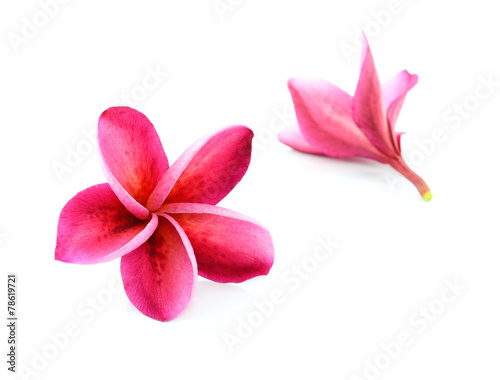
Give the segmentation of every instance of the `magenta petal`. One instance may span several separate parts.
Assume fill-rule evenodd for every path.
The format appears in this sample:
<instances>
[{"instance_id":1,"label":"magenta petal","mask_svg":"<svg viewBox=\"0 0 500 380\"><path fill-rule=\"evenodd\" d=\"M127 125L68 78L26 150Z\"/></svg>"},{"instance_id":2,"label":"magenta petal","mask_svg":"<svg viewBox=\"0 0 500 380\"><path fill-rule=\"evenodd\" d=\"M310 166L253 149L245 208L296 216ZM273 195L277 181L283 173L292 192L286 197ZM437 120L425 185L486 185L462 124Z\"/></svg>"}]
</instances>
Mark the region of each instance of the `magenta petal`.
<instances>
[{"instance_id":1,"label":"magenta petal","mask_svg":"<svg viewBox=\"0 0 500 380\"><path fill-rule=\"evenodd\" d=\"M405 99L406 94L418 83L418 76L415 74L409 74L407 70L403 70L393 78L383 84L382 85L382 93L384 106L387 111L387 116L390 126L394 128L396 121Z\"/></svg>"},{"instance_id":2,"label":"magenta petal","mask_svg":"<svg viewBox=\"0 0 500 380\"><path fill-rule=\"evenodd\" d=\"M385 159L373 146L354 122L352 115L352 97L341 89L326 81L318 79L300 79L294 78L289 80L288 85L294 104L297 118L301 133L310 146L326 155L334 157L345 157L358 156L370 158L380 161Z\"/></svg>"},{"instance_id":3,"label":"magenta petal","mask_svg":"<svg viewBox=\"0 0 500 380\"><path fill-rule=\"evenodd\" d=\"M363 47L360 76L353 100L353 113L354 121L376 148L387 156L394 157L397 155L394 143L394 139L392 131L388 124L383 104L381 87L371 52L366 37L363 36Z\"/></svg>"},{"instance_id":4,"label":"magenta petal","mask_svg":"<svg viewBox=\"0 0 500 380\"><path fill-rule=\"evenodd\" d=\"M321 154L323 153L313 147L306 141L297 125L292 128L282 131L278 135L279 141L291 147L296 150L306 153L313 154Z\"/></svg>"},{"instance_id":5,"label":"magenta petal","mask_svg":"<svg viewBox=\"0 0 500 380\"><path fill-rule=\"evenodd\" d=\"M177 222L167 215L160 215L158 228L148 241L134 251L122 258L121 263L121 272L126 293L130 301L145 315L160 321L170 320L174 318L184 310L192 297L197 277L197 266L192 247L186 235Z\"/></svg>"},{"instance_id":6,"label":"magenta petal","mask_svg":"<svg viewBox=\"0 0 500 380\"><path fill-rule=\"evenodd\" d=\"M398 151L401 152L401 136L406 133L404 132L395 132L396 139L396 143Z\"/></svg>"},{"instance_id":7,"label":"magenta petal","mask_svg":"<svg viewBox=\"0 0 500 380\"><path fill-rule=\"evenodd\" d=\"M149 222L139 220L124 207L108 184L99 184L86 189L80 192L67 203L61 212L58 225L57 240L55 255L56 260L78 264L89 264L106 262L122 256L134 250L146 241L154 232L158 223L158 218L154 214Z\"/></svg>"},{"instance_id":8,"label":"magenta petal","mask_svg":"<svg viewBox=\"0 0 500 380\"><path fill-rule=\"evenodd\" d=\"M418 83L418 76L410 74L405 69L387 82L382 85L382 94L388 122L392 132L396 139L398 151L400 154L399 139L394 133L396 122L408 91L412 89Z\"/></svg>"},{"instance_id":9,"label":"magenta petal","mask_svg":"<svg viewBox=\"0 0 500 380\"><path fill-rule=\"evenodd\" d=\"M223 283L232 282L241 282L260 275L267 275L274 261L274 250L271 236L267 229L257 222L250 218L233 211L210 205L187 203L179 203L177 204L167 204L161 207L161 211L170 214L180 225L187 235L193 247L198 265L198 271L201 276L214 281Z\"/></svg>"},{"instance_id":10,"label":"magenta petal","mask_svg":"<svg viewBox=\"0 0 500 380\"><path fill-rule=\"evenodd\" d=\"M147 217L148 213L145 207L148 198L160 179L169 167L168 161L159 138L154 127L147 117L138 111L128 107L112 107L103 112L99 120L98 131L99 145L105 174L113 190L126 207L135 215L142 219Z\"/></svg>"},{"instance_id":11,"label":"magenta petal","mask_svg":"<svg viewBox=\"0 0 500 380\"><path fill-rule=\"evenodd\" d=\"M249 128L242 126L227 127L200 139L196 142L182 154L165 174L149 198L147 205L149 210L155 210L160 207L165 200L170 203L177 202L188 202L212 204L216 204L226 196L241 179L246 172L251 159L251 142L254 134Z\"/></svg>"}]
</instances>

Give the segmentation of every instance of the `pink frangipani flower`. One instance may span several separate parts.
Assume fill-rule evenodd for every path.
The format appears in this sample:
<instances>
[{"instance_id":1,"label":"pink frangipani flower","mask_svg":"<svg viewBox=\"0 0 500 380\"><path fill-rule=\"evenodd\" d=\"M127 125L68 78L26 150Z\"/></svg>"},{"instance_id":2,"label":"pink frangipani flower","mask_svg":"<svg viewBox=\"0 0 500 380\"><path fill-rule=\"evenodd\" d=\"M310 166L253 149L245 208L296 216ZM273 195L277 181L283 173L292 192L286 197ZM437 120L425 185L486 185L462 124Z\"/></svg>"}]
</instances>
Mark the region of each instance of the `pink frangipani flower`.
<instances>
[{"instance_id":1,"label":"pink frangipani flower","mask_svg":"<svg viewBox=\"0 0 500 380\"><path fill-rule=\"evenodd\" d=\"M274 260L274 250L270 233L261 224L241 214L216 206L239 182L247 170L250 161L253 132L245 126L226 127L197 141L170 166L155 128L144 114L127 107L112 107L100 116L98 127L98 139L103 169L108 182L90 187L80 192L65 205L59 217L55 258L63 262L79 264L103 263L121 257L121 273L127 297L143 314L160 321L170 320L185 309L192 296L198 274L217 283L240 282L269 272Z\"/></svg>"},{"instance_id":2,"label":"pink frangipani flower","mask_svg":"<svg viewBox=\"0 0 500 380\"><path fill-rule=\"evenodd\" d=\"M411 75L406 70L401 72L384 84L380 83L371 52L367 40L363 36L363 45L360 76L355 93L353 97L329 82L318 79L303 79L293 78L289 80L288 85L293 101L299 127L281 132L278 137L281 142L299 151L314 154L320 154L332 157L349 157L356 156L368 158L390 165L413 183L426 201L432 199L432 194L423 179L413 172L402 159L400 142L401 132L395 132L395 124L408 91L415 86L418 80L417 75Z\"/></svg>"}]
</instances>

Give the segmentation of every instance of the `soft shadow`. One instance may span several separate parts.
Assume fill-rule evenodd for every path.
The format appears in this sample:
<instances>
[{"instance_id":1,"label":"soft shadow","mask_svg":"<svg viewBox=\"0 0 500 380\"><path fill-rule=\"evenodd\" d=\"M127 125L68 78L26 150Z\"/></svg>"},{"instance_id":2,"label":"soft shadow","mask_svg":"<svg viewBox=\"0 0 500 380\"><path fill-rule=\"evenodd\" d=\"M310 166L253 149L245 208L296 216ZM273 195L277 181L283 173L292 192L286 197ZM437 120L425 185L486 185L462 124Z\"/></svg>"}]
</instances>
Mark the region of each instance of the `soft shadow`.
<instances>
[{"instance_id":1,"label":"soft shadow","mask_svg":"<svg viewBox=\"0 0 500 380\"><path fill-rule=\"evenodd\" d=\"M295 160L300 157L301 160L305 160L305 165L320 171L324 171L330 175L349 176L354 176L384 179L384 177L380 175L380 171L388 170L392 170L388 165L377 162L373 160L361 157L354 157L338 158L320 155L309 154L293 150L291 150L286 153L290 160Z\"/></svg>"},{"instance_id":2,"label":"soft shadow","mask_svg":"<svg viewBox=\"0 0 500 380\"><path fill-rule=\"evenodd\" d=\"M206 280L202 280L197 283L193 296L189 305L176 319L181 321L197 319L202 320L210 320L216 317L219 318L221 310L225 310L234 309L238 304L242 303L246 304L254 298L241 286L234 284L222 284Z\"/></svg>"}]
</instances>

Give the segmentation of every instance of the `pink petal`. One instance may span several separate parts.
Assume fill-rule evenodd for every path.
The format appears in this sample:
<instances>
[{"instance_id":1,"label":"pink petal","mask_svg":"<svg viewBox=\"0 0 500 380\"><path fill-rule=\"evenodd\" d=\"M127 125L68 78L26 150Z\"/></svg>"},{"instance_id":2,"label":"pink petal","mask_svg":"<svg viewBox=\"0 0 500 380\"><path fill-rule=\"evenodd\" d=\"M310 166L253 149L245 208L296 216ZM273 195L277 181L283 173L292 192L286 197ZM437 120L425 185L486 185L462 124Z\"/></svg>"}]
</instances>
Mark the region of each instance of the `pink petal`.
<instances>
[{"instance_id":1,"label":"pink petal","mask_svg":"<svg viewBox=\"0 0 500 380\"><path fill-rule=\"evenodd\" d=\"M242 126L227 127L200 139L184 152L165 174L149 198L147 205L148 209L155 210L160 207L165 200L170 203L177 202L190 202L212 204L216 204L226 196L241 179L246 172L251 159L251 142L254 134L249 128Z\"/></svg>"},{"instance_id":2,"label":"pink petal","mask_svg":"<svg viewBox=\"0 0 500 380\"><path fill-rule=\"evenodd\" d=\"M397 119L404 102L407 92L413 88L418 83L418 76L409 74L405 69L387 82L382 85L382 94L387 116L387 120L392 131L394 131ZM400 153L399 140L395 142L397 143L398 152Z\"/></svg>"},{"instance_id":3,"label":"pink petal","mask_svg":"<svg viewBox=\"0 0 500 380\"><path fill-rule=\"evenodd\" d=\"M404 132L395 132L396 138L396 144L399 152L401 152L401 136L406 133Z\"/></svg>"},{"instance_id":4,"label":"pink petal","mask_svg":"<svg viewBox=\"0 0 500 380\"><path fill-rule=\"evenodd\" d=\"M320 151L314 148L306 141L297 125L289 129L280 132L278 135L278 140L296 150L306 153L313 154L322 154Z\"/></svg>"},{"instance_id":5,"label":"pink petal","mask_svg":"<svg viewBox=\"0 0 500 380\"><path fill-rule=\"evenodd\" d=\"M167 215L160 215L158 228L148 241L134 251L122 258L121 263L121 272L126 293L130 301L145 315L160 321L164 321L173 319L184 310L192 297L197 277L197 266L192 247L186 235L177 222Z\"/></svg>"},{"instance_id":6,"label":"pink petal","mask_svg":"<svg viewBox=\"0 0 500 380\"><path fill-rule=\"evenodd\" d=\"M361 71L355 94L353 98L353 116L354 120L357 125L376 148L387 156L394 157L398 156L394 143L394 139L392 131L388 124L384 110L380 83L371 52L366 37L363 36L363 47Z\"/></svg>"},{"instance_id":7,"label":"pink petal","mask_svg":"<svg viewBox=\"0 0 500 380\"><path fill-rule=\"evenodd\" d=\"M179 203L177 204L167 204L161 207L161 211L170 214L179 224L186 233L193 247L198 265L199 274L208 279L218 282L241 282L259 275L267 275L274 261L274 250L271 236L267 229L257 222L250 218L233 211L210 205L189 203Z\"/></svg>"},{"instance_id":8,"label":"pink petal","mask_svg":"<svg viewBox=\"0 0 500 380\"><path fill-rule=\"evenodd\" d=\"M154 127L145 115L129 107L112 107L103 112L99 120L98 133L99 144L105 174L113 190L130 212L142 219L147 218L149 214L145 207L148 198L160 179L169 167L168 161L159 138Z\"/></svg>"},{"instance_id":9,"label":"pink petal","mask_svg":"<svg viewBox=\"0 0 500 380\"><path fill-rule=\"evenodd\" d=\"M158 223L158 218L154 214L149 222L139 220L126 209L115 195L108 183L90 187L80 192L67 203L61 212L58 225L57 240L55 255L56 260L78 264L89 264L106 262L122 256L134 250L146 241L154 232Z\"/></svg>"},{"instance_id":10,"label":"pink petal","mask_svg":"<svg viewBox=\"0 0 500 380\"><path fill-rule=\"evenodd\" d=\"M316 79L301 79L293 78L287 83L292 96L301 133L310 146L326 155L334 157L345 157L358 156L371 158L382 162L385 158L376 150L363 133L359 130L352 117L352 97L345 92L327 81Z\"/></svg>"}]
</instances>

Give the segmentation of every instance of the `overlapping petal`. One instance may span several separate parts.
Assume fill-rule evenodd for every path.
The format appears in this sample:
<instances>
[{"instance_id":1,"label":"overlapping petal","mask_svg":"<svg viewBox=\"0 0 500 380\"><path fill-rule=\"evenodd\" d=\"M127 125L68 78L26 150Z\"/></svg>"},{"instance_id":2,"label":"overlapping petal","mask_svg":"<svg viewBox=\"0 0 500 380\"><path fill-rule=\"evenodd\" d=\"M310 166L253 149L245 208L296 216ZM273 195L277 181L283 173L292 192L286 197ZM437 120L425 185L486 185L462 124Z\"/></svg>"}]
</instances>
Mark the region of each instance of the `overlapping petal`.
<instances>
[{"instance_id":1,"label":"overlapping petal","mask_svg":"<svg viewBox=\"0 0 500 380\"><path fill-rule=\"evenodd\" d=\"M329 82L318 79L300 79L294 78L289 80L288 85L294 103L296 115L301 132L306 141L316 149L329 156L336 157L362 156L384 162L384 157L370 142L357 126L353 119L352 110L352 97L344 91Z\"/></svg>"},{"instance_id":2,"label":"overlapping petal","mask_svg":"<svg viewBox=\"0 0 500 380\"><path fill-rule=\"evenodd\" d=\"M132 251L144 243L154 232L158 223L157 215L153 215L149 221L139 220L124 207L108 184L99 184L86 189L80 192L67 203L61 212L58 225L57 240L55 255L56 259L65 262L79 264L89 264L106 262L122 256Z\"/></svg>"},{"instance_id":3,"label":"overlapping petal","mask_svg":"<svg viewBox=\"0 0 500 380\"><path fill-rule=\"evenodd\" d=\"M241 282L259 275L267 275L274 261L274 250L271 236L267 229L254 220L236 212L212 205L185 203L167 204L161 207L160 211L167 213L175 219L186 233L193 247L198 265L198 271L201 276L214 281L223 283L232 282Z\"/></svg>"},{"instance_id":4,"label":"overlapping petal","mask_svg":"<svg viewBox=\"0 0 500 380\"><path fill-rule=\"evenodd\" d=\"M167 215L160 215L158 228L148 241L132 252L121 259L121 272L126 293L129 299L143 314L160 321L171 320L183 311L191 299L196 282L197 274L197 266L191 245L186 235L177 222Z\"/></svg>"},{"instance_id":5,"label":"overlapping petal","mask_svg":"<svg viewBox=\"0 0 500 380\"><path fill-rule=\"evenodd\" d=\"M112 107L103 112L99 120L98 131L98 137L104 171L112 189L125 206L135 215L139 218L144 219L150 214L145 207L150 194L169 167L168 161L159 138L154 127L147 117L138 111L128 107Z\"/></svg>"},{"instance_id":6,"label":"overlapping petal","mask_svg":"<svg viewBox=\"0 0 500 380\"><path fill-rule=\"evenodd\" d=\"M394 138L392 131L387 120L383 102L381 86L369 45L365 37L363 35L363 42L362 61L360 75L355 94L353 98L353 117L356 124L376 148L388 157L395 157L396 152Z\"/></svg>"},{"instance_id":7,"label":"overlapping petal","mask_svg":"<svg viewBox=\"0 0 500 380\"><path fill-rule=\"evenodd\" d=\"M212 204L216 204L226 196L241 179L246 172L251 159L251 142L254 134L249 128L242 126L232 126L220 130L215 133L205 136L197 141L180 156L165 174L152 193L147 203L148 209L153 211L159 208L165 201L169 203L178 202L190 202Z\"/></svg>"},{"instance_id":8,"label":"overlapping petal","mask_svg":"<svg viewBox=\"0 0 500 380\"><path fill-rule=\"evenodd\" d=\"M306 141L300 130L297 125L292 128L282 131L278 134L278 139L283 143L291 147L296 150L306 153L312 154L316 154L320 155L324 153L316 149L310 144Z\"/></svg>"}]
</instances>

